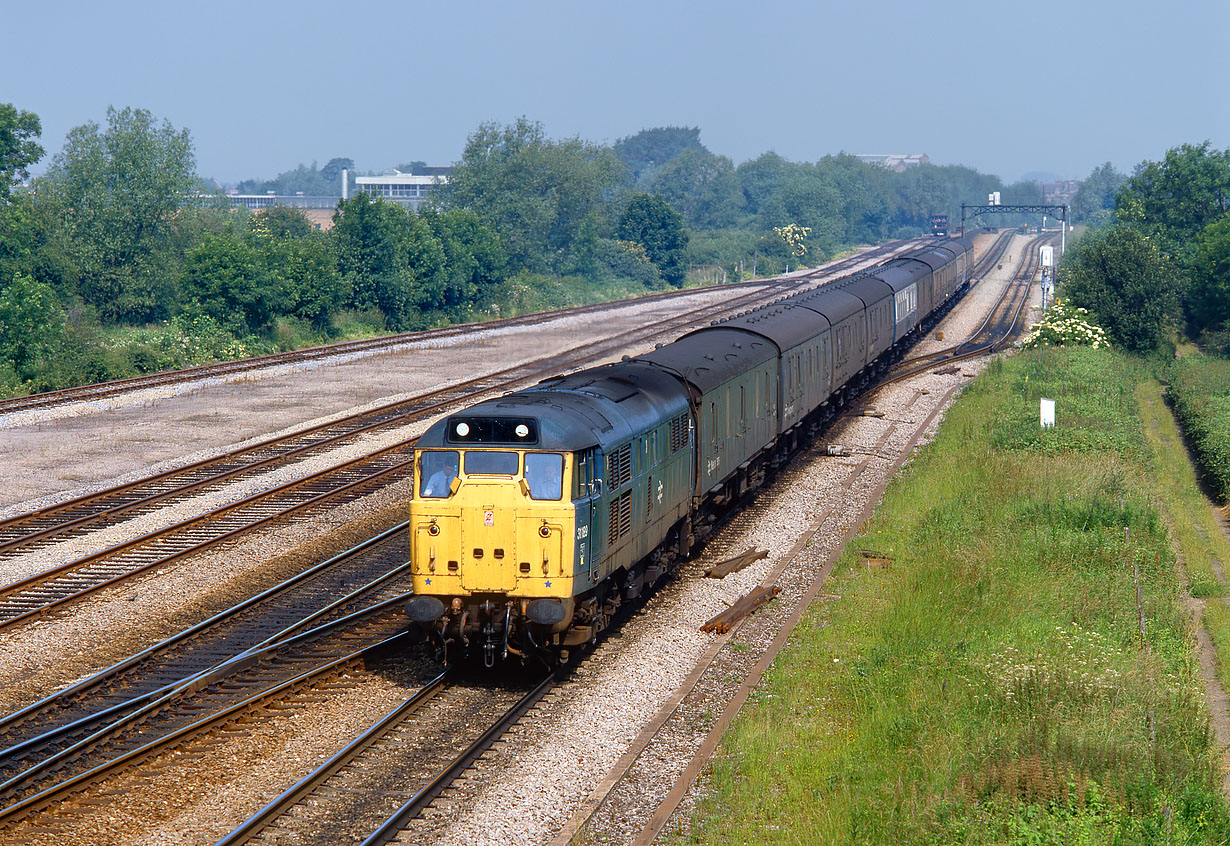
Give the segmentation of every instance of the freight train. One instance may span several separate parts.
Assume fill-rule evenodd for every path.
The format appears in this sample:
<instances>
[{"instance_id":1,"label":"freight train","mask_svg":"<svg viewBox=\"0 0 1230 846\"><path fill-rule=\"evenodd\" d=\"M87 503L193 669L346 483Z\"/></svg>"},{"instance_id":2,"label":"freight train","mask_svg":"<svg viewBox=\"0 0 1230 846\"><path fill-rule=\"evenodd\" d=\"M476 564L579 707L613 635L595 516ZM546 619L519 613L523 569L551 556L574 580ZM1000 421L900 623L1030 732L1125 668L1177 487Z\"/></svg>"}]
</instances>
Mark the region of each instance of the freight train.
<instances>
[{"instance_id":1,"label":"freight train","mask_svg":"<svg viewBox=\"0 0 1230 846\"><path fill-rule=\"evenodd\" d=\"M973 248L965 239L947 239L923 245L880 265L703 328L644 354L546 380L530 388L485 401L436 422L419 438L415 453L415 490L408 508L413 594L405 609L415 625L444 649L446 661L464 654L490 665L509 657L557 659L570 648L595 639L623 601L634 599L681 561L738 499L758 486L841 407L901 355L953 302L970 281Z\"/></svg>"}]
</instances>

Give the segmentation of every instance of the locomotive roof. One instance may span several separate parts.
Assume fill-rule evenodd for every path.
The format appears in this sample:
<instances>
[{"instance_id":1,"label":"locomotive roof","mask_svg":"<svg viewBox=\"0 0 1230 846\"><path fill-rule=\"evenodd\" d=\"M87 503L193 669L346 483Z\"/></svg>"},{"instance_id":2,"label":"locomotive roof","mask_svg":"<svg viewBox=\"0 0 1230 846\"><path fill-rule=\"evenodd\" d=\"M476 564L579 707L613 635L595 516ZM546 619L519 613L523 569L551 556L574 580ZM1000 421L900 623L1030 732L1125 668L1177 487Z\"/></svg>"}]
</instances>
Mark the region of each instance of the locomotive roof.
<instances>
[{"instance_id":1,"label":"locomotive roof","mask_svg":"<svg viewBox=\"0 0 1230 846\"><path fill-rule=\"evenodd\" d=\"M484 401L434 423L418 440L419 447L527 447L546 450L577 451L597 445L603 448L626 441L635 434L687 410L687 397L679 380L657 368L635 362L626 362L581 371L545 380L534 387ZM491 438L459 444L448 439L449 424L463 419L505 421L534 420L537 426L531 427L533 442L518 441L515 436Z\"/></svg>"},{"instance_id":2,"label":"locomotive roof","mask_svg":"<svg viewBox=\"0 0 1230 846\"><path fill-rule=\"evenodd\" d=\"M721 324L694 331L669 344L637 357L634 361L650 363L678 376L705 393L767 361L776 358L779 349L763 335L743 329Z\"/></svg>"},{"instance_id":3,"label":"locomotive roof","mask_svg":"<svg viewBox=\"0 0 1230 846\"><path fill-rule=\"evenodd\" d=\"M866 306L862 300L847 291L831 286L826 286L821 288L795 295L785 301L804 307L824 316L832 326L836 326L843 321L862 312Z\"/></svg>"},{"instance_id":4,"label":"locomotive roof","mask_svg":"<svg viewBox=\"0 0 1230 846\"><path fill-rule=\"evenodd\" d=\"M801 307L791 302L772 304L721 322L717 325L726 328L740 328L766 337L782 351L791 349L807 341L829 328L827 319L813 310Z\"/></svg>"}]
</instances>

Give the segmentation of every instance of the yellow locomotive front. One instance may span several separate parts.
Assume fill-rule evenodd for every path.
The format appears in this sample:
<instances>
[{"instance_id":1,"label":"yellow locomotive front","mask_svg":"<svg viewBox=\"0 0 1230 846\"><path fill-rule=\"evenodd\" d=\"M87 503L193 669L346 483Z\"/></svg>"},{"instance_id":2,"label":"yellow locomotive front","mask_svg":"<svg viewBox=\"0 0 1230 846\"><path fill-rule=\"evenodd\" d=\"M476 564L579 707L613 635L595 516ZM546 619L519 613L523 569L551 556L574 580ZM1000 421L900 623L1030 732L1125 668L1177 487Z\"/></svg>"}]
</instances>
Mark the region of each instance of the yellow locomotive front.
<instances>
[{"instance_id":1,"label":"yellow locomotive front","mask_svg":"<svg viewBox=\"0 0 1230 846\"><path fill-rule=\"evenodd\" d=\"M415 493L410 505L411 564L415 596L406 607L412 619L435 633L442 644L459 644L463 652L471 652L477 637L487 663L533 646L534 629L541 638L566 627L571 616L576 554L576 506L572 499L572 453L540 448L536 421L529 418L450 418L443 432L429 430L420 440L415 459Z\"/></svg>"}]
</instances>

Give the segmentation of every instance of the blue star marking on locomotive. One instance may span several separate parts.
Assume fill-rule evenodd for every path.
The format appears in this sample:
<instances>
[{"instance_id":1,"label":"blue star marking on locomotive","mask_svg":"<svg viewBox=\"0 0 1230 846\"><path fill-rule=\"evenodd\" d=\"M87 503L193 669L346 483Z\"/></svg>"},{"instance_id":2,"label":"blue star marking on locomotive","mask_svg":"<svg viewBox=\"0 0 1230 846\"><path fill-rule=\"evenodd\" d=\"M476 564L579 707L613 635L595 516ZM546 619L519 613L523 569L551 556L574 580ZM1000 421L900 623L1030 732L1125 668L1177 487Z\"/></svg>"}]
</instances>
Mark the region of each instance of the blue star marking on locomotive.
<instances>
[{"instance_id":1,"label":"blue star marking on locomotive","mask_svg":"<svg viewBox=\"0 0 1230 846\"><path fill-rule=\"evenodd\" d=\"M545 581L545 586L549 588L551 587L551 583L552 582L548 581L546 583Z\"/></svg>"},{"instance_id":2,"label":"blue star marking on locomotive","mask_svg":"<svg viewBox=\"0 0 1230 846\"><path fill-rule=\"evenodd\" d=\"M425 581L425 584L430 585L432 582L433 581L429 578L428 577Z\"/></svg>"}]
</instances>

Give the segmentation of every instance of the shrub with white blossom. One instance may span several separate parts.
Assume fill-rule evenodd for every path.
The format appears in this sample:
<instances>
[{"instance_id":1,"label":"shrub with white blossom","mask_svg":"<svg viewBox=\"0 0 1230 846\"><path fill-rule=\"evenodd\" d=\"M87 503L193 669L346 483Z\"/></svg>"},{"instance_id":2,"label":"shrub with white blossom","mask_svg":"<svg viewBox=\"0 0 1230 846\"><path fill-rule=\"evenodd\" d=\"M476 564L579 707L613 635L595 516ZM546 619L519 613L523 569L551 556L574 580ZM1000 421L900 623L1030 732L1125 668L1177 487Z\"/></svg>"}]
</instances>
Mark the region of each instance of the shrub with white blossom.
<instances>
[{"instance_id":1,"label":"shrub with white blossom","mask_svg":"<svg viewBox=\"0 0 1230 846\"><path fill-rule=\"evenodd\" d=\"M1021 348L1032 349L1044 346L1090 346L1095 349L1108 348L1110 344L1103 329L1089 322L1087 309L1073 307L1061 300L1056 299L1043 315L1042 319L1033 325L1029 333L1021 343Z\"/></svg>"}]
</instances>

